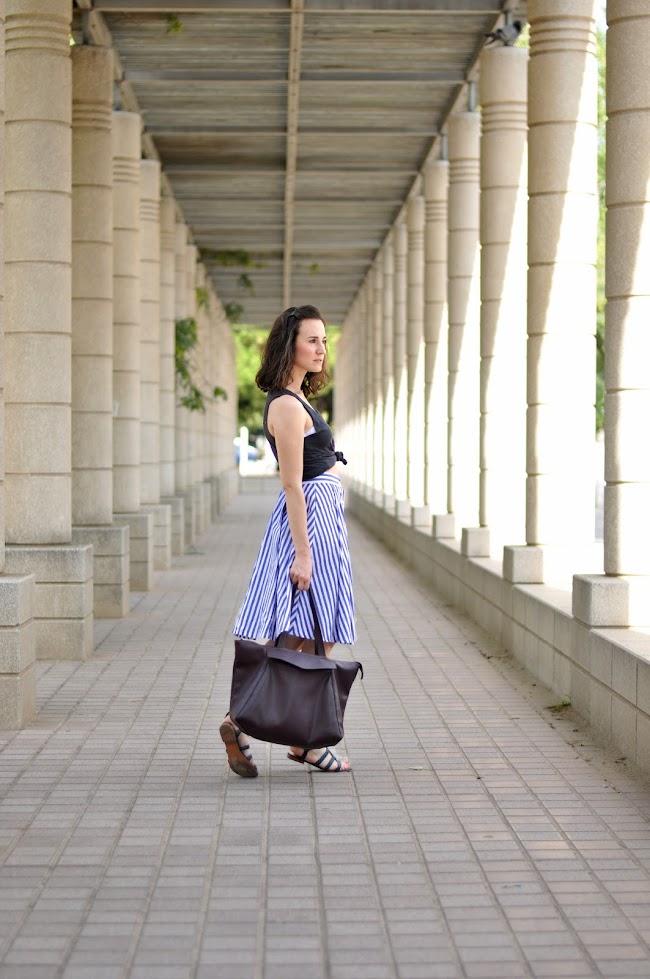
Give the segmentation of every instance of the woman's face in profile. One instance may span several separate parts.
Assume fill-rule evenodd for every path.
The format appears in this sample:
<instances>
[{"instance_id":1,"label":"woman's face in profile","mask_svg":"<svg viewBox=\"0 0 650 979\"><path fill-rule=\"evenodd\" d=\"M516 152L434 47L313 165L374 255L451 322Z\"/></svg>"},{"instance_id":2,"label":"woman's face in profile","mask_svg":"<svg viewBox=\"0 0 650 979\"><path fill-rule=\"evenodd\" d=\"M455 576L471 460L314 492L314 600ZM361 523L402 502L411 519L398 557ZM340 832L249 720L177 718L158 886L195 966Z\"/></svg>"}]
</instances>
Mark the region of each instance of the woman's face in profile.
<instances>
[{"instance_id":1,"label":"woman's face in profile","mask_svg":"<svg viewBox=\"0 0 650 979\"><path fill-rule=\"evenodd\" d=\"M312 373L319 373L323 368L326 352L326 336L325 327L320 319L305 319L301 321L295 342L294 357L294 365L301 371Z\"/></svg>"}]
</instances>

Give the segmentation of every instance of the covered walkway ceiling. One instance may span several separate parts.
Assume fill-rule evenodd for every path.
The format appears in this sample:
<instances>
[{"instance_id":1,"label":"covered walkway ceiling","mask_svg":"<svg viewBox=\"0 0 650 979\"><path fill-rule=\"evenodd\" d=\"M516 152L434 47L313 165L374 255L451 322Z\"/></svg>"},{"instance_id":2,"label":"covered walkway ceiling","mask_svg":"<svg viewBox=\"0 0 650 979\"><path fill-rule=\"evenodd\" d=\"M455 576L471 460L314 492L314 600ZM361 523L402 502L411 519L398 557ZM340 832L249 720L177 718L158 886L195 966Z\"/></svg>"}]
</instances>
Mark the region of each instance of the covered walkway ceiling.
<instances>
[{"instance_id":1,"label":"covered walkway ceiling","mask_svg":"<svg viewBox=\"0 0 650 979\"><path fill-rule=\"evenodd\" d=\"M374 255L395 218L479 54L485 37L506 10L522 13L523 4L510 0L203 0L76 0L79 39L84 28L89 39L114 42L123 108L138 108L144 118L147 150L158 155L223 302L241 303L245 321L267 324L284 305L312 302L320 306L331 323L342 320ZM250 293L239 281L242 269L222 264L230 256L209 259L209 252L248 252L256 266L247 270L254 291Z\"/></svg>"}]
</instances>

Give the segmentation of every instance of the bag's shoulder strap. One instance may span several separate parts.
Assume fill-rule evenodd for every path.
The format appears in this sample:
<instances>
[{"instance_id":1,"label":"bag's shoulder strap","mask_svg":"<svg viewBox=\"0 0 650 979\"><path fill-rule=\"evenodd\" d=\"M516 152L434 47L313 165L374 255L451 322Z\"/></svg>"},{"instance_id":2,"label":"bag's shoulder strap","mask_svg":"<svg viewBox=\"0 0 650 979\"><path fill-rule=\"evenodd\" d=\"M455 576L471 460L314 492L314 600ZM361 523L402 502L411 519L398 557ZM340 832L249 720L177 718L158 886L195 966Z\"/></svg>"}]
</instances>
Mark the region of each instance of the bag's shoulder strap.
<instances>
[{"instance_id":1,"label":"bag's shoulder strap","mask_svg":"<svg viewBox=\"0 0 650 979\"><path fill-rule=\"evenodd\" d=\"M326 656L322 634L317 612L311 589L307 589L308 597L312 613L315 639L315 654L319 656ZM297 585L293 585L292 606L298 593ZM276 639L273 645L278 646L281 640L282 632Z\"/></svg>"}]
</instances>

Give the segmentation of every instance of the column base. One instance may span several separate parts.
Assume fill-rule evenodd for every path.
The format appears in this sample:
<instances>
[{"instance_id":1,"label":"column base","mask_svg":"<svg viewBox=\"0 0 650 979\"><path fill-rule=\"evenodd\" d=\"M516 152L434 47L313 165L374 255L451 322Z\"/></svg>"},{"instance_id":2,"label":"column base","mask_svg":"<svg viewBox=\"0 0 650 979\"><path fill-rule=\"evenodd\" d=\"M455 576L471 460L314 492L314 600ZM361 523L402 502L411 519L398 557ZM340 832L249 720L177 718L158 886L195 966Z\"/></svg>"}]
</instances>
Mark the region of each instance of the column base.
<instances>
[{"instance_id":1,"label":"column base","mask_svg":"<svg viewBox=\"0 0 650 979\"><path fill-rule=\"evenodd\" d=\"M392 516L395 514L395 508L396 500L394 495L384 493L381 508L386 512Z\"/></svg>"},{"instance_id":2,"label":"column base","mask_svg":"<svg viewBox=\"0 0 650 979\"><path fill-rule=\"evenodd\" d=\"M93 527L72 527L72 543L80 546L93 545L93 613L96 618L121 618L129 613L129 592L130 582L129 563L130 551L128 526L97 526Z\"/></svg>"},{"instance_id":3,"label":"column base","mask_svg":"<svg viewBox=\"0 0 650 979\"><path fill-rule=\"evenodd\" d=\"M221 472L216 478L218 482L219 509L219 513L223 512L233 499L238 495L240 483L238 470L235 468ZM277 484L279 488L279 481L276 476Z\"/></svg>"},{"instance_id":4,"label":"column base","mask_svg":"<svg viewBox=\"0 0 650 979\"><path fill-rule=\"evenodd\" d=\"M211 526L212 520L212 488L209 480L205 480L200 484L202 505L202 530L205 530Z\"/></svg>"},{"instance_id":5,"label":"column base","mask_svg":"<svg viewBox=\"0 0 650 979\"><path fill-rule=\"evenodd\" d=\"M36 658L41 659L60 659L83 660L93 651L93 551L90 545L11 545L6 547L6 569L9 574L22 576L33 574L35 579L34 594L34 626Z\"/></svg>"},{"instance_id":6,"label":"column base","mask_svg":"<svg viewBox=\"0 0 650 979\"><path fill-rule=\"evenodd\" d=\"M567 585L573 580L575 568L602 568L602 545L563 547L555 545L506 545L503 549L503 578L513 583L527 584L540 583L555 583Z\"/></svg>"},{"instance_id":7,"label":"column base","mask_svg":"<svg viewBox=\"0 0 650 979\"><path fill-rule=\"evenodd\" d=\"M177 493L179 497L184 501L184 553L186 549L192 545L195 537L195 529L197 518L195 513L196 505L196 498L191 489Z\"/></svg>"},{"instance_id":8,"label":"column base","mask_svg":"<svg viewBox=\"0 0 650 979\"><path fill-rule=\"evenodd\" d=\"M213 476L208 480L210 487L210 506L211 522L213 523L217 520L219 513L219 491L218 476Z\"/></svg>"},{"instance_id":9,"label":"column base","mask_svg":"<svg viewBox=\"0 0 650 979\"><path fill-rule=\"evenodd\" d=\"M572 613L577 620L592 628L624 627L633 628L650 628L650 576L616 576L588 574L573 575Z\"/></svg>"},{"instance_id":10,"label":"column base","mask_svg":"<svg viewBox=\"0 0 650 979\"><path fill-rule=\"evenodd\" d=\"M455 539L456 535L455 524L455 515L450 513L445 513L441 514L436 514L432 516L432 536L436 539Z\"/></svg>"},{"instance_id":11,"label":"column base","mask_svg":"<svg viewBox=\"0 0 650 979\"><path fill-rule=\"evenodd\" d=\"M424 530L431 532L431 525L432 527L430 508L426 505L420 505L416 506L411 506L411 526L417 529Z\"/></svg>"},{"instance_id":12,"label":"column base","mask_svg":"<svg viewBox=\"0 0 650 979\"><path fill-rule=\"evenodd\" d=\"M185 523L184 510L185 502L183 498L179 496L161 498L161 503L165 504L171 507L171 551L172 557L183 555L185 548Z\"/></svg>"},{"instance_id":13,"label":"column base","mask_svg":"<svg viewBox=\"0 0 650 979\"><path fill-rule=\"evenodd\" d=\"M394 516L400 521L410 525L411 523L411 503L407 500L395 499L395 503Z\"/></svg>"},{"instance_id":14,"label":"column base","mask_svg":"<svg viewBox=\"0 0 650 979\"><path fill-rule=\"evenodd\" d=\"M202 484L195 484L191 489L193 504L193 539L199 536L204 531L203 522L203 514L202 509L203 505L202 496Z\"/></svg>"},{"instance_id":15,"label":"column base","mask_svg":"<svg viewBox=\"0 0 650 979\"><path fill-rule=\"evenodd\" d=\"M153 548L154 570L171 570L172 558L171 540L172 530L172 514L170 505L161 503L153 505L149 504L144 505L141 512L148 512L152 514L154 519L153 534Z\"/></svg>"},{"instance_id":16,"label":"column base","mask_svg":"<svg viewBox=\"0 0 650 979\"><path fill-rule=\"evenodd\" d=\"M130 588L134 591L148 591L153 588L154 570L153 550L154 546L154 519L153 514L144 510L133 513L122 513L114 514L114 523L118 526L128 525L130 542L129 549Z\"/></svg>"},{"instance_id":17,"label":"column base","mask_svg":"<svg viewBox=\"0 0 650 979\"><path fill-rule=\"evenodd\" d=\"M26 726L34 715L36 701L35 634L33 616L35 597L35 579L33 575L18 576L0 575L0 729L17 729Z\"/></svg>"},{"instance_id":18,"label":"column base","mask_svg":"<svg viewBox=\"0 0 650 979\"><path fill-rule=\"evenodd\" d=\"M490 535L489 528L485 527L464 527L461 533L461 555L468 557L490 557Z\"/></svg>"}]
</instances>

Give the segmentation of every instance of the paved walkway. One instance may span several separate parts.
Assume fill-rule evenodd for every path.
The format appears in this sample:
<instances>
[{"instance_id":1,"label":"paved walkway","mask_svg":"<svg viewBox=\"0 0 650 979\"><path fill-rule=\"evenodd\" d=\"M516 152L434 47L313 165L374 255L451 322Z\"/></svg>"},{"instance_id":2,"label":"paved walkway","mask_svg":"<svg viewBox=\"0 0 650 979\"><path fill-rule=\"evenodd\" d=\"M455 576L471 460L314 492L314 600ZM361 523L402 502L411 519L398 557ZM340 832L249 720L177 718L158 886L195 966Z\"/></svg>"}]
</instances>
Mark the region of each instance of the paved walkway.
<instances>
[{"instance_id":1,"label":"paved walkway","mask_svg":"<svg viewBox=\"0 0 650 979\"><path fill-rule=\"evenodd\" d=\"M247 782L229 773L217 730L227 702L232 650L230 627L243 593L273 496L240 496L197 546L202 553L182 557L150 594L139 595L128 619L97 623L98 649L87 663L39 663L39 715L27 731L1 733L0 874L0 979L431 979L555 977L650 977L650 788L622 763L593 745L573 717L547 710L555 698L506 661L467 621L456 615L356 525L351 526L359 631L357 651L367 677L355 686L349 703L347 749L355 768L352 775L316 774L286 760L283 748L254 744L261 777Z\"/></svg>"}]
</instances>

